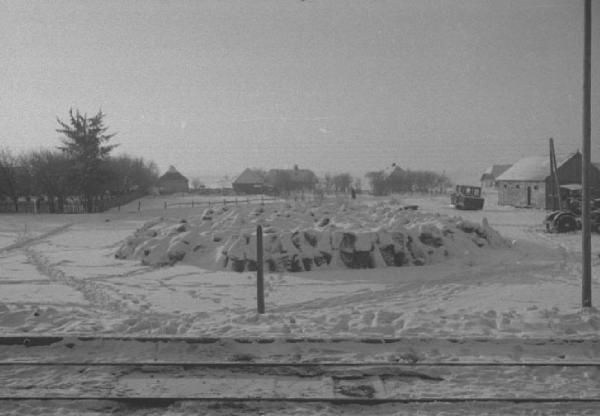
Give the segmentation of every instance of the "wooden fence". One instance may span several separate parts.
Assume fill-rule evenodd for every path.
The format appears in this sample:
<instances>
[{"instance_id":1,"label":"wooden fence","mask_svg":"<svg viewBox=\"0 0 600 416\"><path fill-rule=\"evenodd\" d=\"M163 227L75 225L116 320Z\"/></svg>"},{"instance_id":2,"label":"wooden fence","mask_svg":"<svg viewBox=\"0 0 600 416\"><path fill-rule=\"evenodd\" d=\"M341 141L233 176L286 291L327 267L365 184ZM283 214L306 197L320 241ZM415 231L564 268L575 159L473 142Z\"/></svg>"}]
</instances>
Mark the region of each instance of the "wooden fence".
<instances>
[{"instance_id":1,"label":"wooden fence","mask_svg":"<svg viewBox=\"0 0 600 416\"><path fill-rule=\"evenodd\" d=\"M172 208L177 207L198 207L205 206L209 207L228 204L233 205L237 205L248 204L256 202L265 203L269 203L278 201L282 201L282 199L273 197L266 197L262 196L259 198L251 198L247 197L245 198L241 197L217 199L213 200L199 201L171 202L164 201L164 209Z\"/></svg>"},{"instance_id":2,"label":"wooden fence","mask_svg":"<svg viewBox=\"0 0 600 416\"><path fill-rule=\"evenodd\" d=\"M53 212L51 206L47 200L41 201L32 200L28 201L18 201L17 206L12 202L0 202L0 213L37 214L57 213L58 214L78 214L103 212L115 207L119 207L141 197L145 194L139 193L133 193L131 194L114 196L93 201L92 210L86 211L84 203L80 201L65 201L61 206L55 200Z\"/></svg>"}]
</instances>

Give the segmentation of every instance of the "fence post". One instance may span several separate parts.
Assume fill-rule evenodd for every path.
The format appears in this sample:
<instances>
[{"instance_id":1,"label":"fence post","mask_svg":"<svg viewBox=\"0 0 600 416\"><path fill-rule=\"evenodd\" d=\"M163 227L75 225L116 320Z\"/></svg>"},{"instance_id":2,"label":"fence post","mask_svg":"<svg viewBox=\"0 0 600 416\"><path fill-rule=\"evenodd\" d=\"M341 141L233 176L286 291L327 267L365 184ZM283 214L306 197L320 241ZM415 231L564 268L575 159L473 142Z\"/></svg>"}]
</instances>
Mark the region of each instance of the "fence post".
<instances>
[{"instance_id":1,"label":"fence post","mask_svg":"<svg viewBox=\"0 0 600 416\"><path fill-rule=\"evenodd\" d=\"M167 208L167 203L165 200L164 205L164 210L168 209Z\"/></svg>"},{"instance_id":2,"label":"fence post","mask_svg":"<svg viewBox=\"0 0 600 416\"><path fill-rule=\"evenodd\" d=\"M259 224L257 227L257 308L259 314L265 314L264 289L263 262L263 249L262 232L262 228Z\"/></svg>"}]
</instances>

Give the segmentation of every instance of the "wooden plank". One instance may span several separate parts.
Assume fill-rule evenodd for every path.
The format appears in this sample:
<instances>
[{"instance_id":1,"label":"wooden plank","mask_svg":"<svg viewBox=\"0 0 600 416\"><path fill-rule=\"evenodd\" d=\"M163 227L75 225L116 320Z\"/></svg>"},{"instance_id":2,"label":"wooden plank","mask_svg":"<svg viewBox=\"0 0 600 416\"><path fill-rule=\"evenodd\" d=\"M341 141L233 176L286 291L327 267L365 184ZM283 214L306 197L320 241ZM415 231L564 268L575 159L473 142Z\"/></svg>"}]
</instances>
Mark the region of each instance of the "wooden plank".
<instances>
[{"instance_id":1,"label":"wooden plank","mask_svg":"<svg viewBox=\"0 0 600 416\"><path fill-rule=\"evenodd\" d=\"M228 400L235 397L267 400L286 399L321 400L328 401L340 398L353 399L406 400L512 400L543 401L600 400L600 370L597 365L582 367L555 366L547 367L521 365L505 366L419 366L375 366L371 367L344 365L332 366L275 366L263 365L214 368L147 366L132 367L128 366L60 367L28 366L3 367L0 371L0 397L63 397L168 397L218 399Z\"/></svg>"},{"instance_id":2,"label":"wooden plank","mask_svg":"<svg viewBox=\"0 0 600 416\"><path fill-rule=\"evenodd\" d=\"M492 339L470 338L461 339L387 338L346 339L342 338L332 339L292 338L288 339L187 337L102 337L52 336L21 336L0 336L0 361L49 361L64 362L71 361L108 362L154 361L163 362L281 362L379 362L425 364L496 362L501 363L572 363L591 364L600 362L600 339L525 339L515 338Z\"/></svg>"}]
</instances>

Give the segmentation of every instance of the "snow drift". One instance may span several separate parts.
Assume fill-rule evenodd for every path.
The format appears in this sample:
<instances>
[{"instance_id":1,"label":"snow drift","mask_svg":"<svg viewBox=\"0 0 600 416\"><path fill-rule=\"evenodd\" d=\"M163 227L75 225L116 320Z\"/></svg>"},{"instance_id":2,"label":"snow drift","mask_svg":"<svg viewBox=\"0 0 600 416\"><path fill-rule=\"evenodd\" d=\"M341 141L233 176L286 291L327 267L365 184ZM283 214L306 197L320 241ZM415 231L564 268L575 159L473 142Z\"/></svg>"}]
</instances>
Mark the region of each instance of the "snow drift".
<instances>
[{"instance_id":1,"label":"snow drift","mask_svg":"<svg viewBox=\"0 0 600 416\"><path fill-rule=\"evenodd\" d=\"M298 272L324 268L369 268L411 266L439 263L445 260L478 250L507 246L507 242L484 221L480 224L453 217L408 210L401 206L328 204L321 206L313 206L302 203L293 204L280 204L209 208L198 215L184 219L157 218L146 223L124 242L114 256L121 259L139 259L144 264L156 266L172 265L180 261L212 269L224 268L239 272L256 270L256 229L259 224L263 227L263 237L265 269L271 272Z\"/></svg>"}]
</instances>

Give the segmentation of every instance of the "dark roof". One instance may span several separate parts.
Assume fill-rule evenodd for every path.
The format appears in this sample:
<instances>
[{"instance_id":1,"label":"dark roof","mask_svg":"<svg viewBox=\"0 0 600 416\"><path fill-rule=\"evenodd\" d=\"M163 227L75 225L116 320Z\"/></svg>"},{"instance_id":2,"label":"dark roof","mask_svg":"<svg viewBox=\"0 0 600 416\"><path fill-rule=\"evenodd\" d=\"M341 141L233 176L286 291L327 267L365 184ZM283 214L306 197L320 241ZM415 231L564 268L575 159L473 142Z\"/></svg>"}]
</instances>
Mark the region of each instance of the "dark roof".
<instances>
[{"instance_id":1,"label":"dark roof","mask_svg":"<svg viewBox=\"0 0 600 416\"><path fill-rule=\"evenodd\" d=\"M399 176L404 174L405 172L405 170L398 166L394 166L392 170L390 171L389 176Z\"/></svg>"},{"instance_id":2,"label":"dark roof","mask_svg":"<svg viewBox=\"0 0 600 416\"><path fill-rule=\"evenodd\" d=\"M513 166L509 164L500 164L498 165L493 165L486 170L482 175L481 180L490 179L495 179L497 178L503 173L511 167Z\"/></svg>"},{"instance_id":3,"label":"dark roof","mask_svg":"<svg viewBox=\"0 0 600 416\"><path fill-rule=\"evenodd\" d=\"M394 162L391 166L386 166L383 171L385 176L387 177L397 175L401 175L406 171Z\"/></svg>"},{"instance_id":4,"label":"dark roof","mask_svg":"<svg viewBox=\"0 0 600 416\"><path fill-rule=\"evenodd\" d=\"M165 180L182 180L187 182L189 180L181 174L177 169L172 166L170 166L169 170L163 175L159 178L160 181Z\"/></svg>"},{"instance_id":5,"label":"dark roof","mask_svg":"<svg viewBox=\"0 0 600 416\"><path fill-rule=\"evenodd\" d=\"M316 183L318 180L315 174L311 170L305 169L292 169L291 172L292 181L299 183L305 183L309 184L312 183Z\"/></svg>"},{"instance_id":6,"label":"dark roof","mask_svg":"<svg viewBox=\"0 0 600 416\"><path fill-rule=\"evenodd\" d=\"M262 184L264 180L263 177L262 172L248 168L247 168L235 179L234 184Z\"/></svg>"},{"instance_id":7,"label":"dark roof","mask_svg":"<svg viewBox=\"0 0 600 416\"><path fill-rule=\"evenodd\" d=\"M281 172L284 172L290 176L290 180L294 183L305 184L313 184L319 181L315 174L311 170L307 169L270 169L265 179L267 181L272 181L277 174Z\"/></svg>"}]
</instances>

